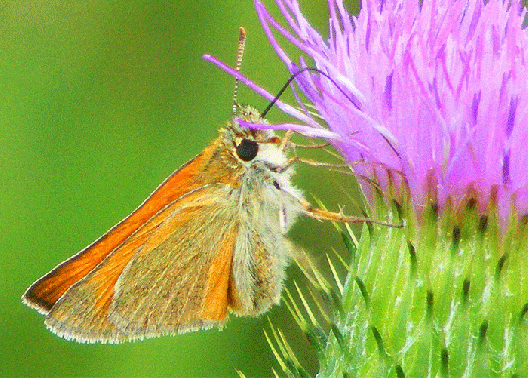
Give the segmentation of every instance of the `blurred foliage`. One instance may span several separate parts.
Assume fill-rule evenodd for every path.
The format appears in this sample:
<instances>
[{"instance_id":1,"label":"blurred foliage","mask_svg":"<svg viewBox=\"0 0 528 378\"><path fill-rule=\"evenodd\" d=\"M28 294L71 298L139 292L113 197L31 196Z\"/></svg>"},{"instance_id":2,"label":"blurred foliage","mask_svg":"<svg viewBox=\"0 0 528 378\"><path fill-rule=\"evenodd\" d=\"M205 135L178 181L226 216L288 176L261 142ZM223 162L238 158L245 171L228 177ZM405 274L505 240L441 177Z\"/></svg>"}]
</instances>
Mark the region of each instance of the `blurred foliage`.
<instances>
[{"instance_id":1,"label":"blurred foliage","mask_svg":"<svg viewBox=\"0 0 528 378\"><path fill-rule=\"evenodd\" d=\"M0 311L0 376L236 376L237 368L249 376L268 376L277 364L262 332L268 327L267 316L257 318L233 318L222 332L215 330L118 345L82 345L60 339L46 330L41 316L21 303L20 296L33 281L93 241L130 212L170 173L202 150L216 136L216 131L230 116L233 79L200 57L207 52L233 65L239 25L246 27L248 38L242 73L274 93L288 78L287 72L270 47L258 21L252 2L229 1L149 1L145 0L72 2L44 0L37 2L4 1L0 7L0 186L3 190L0 199L0 270L2 307ZM335 209L337 204L350 203L352 179L321 169L300 167L296 183ZM292 232L292 239L311 253L316 261L322 260L329 245L342 245L330 225L302 219ZM274 324L284 332L297 356L312 376L318 369L314 352L283 305L274 307L268 314ZM312 22L326 30L327 6L325 1L302 3ZM264 108L267 102L243 87L239 93L239 100ZM275 109L269 115L275 122L282 116ZM291 267L290 276L302 276L297 268Z\"/></svg>"}]
</instances>

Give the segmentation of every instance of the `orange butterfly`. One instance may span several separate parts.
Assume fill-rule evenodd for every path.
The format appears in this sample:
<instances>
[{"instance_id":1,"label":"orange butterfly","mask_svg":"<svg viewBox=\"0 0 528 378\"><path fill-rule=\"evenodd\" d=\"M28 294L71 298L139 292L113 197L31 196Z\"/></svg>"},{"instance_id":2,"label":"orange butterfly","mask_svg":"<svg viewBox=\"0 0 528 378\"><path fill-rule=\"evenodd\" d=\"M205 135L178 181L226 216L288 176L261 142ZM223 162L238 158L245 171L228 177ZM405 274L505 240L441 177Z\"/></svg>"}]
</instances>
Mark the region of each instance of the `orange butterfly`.
<instances>
[{"instance_id":1,"label":"orange butterfly","mask_svg":"<svg viewBox=\"0 0 528 378\"><path fill-rule=\"evenodd\" d=\"M119 342L224 325L229 311L239 315L256 315L267 311L270 306L279 302L285 274L294 248L285 235L300 213L314 218L356 222L366 220L315 209L303 199L302 193L291 184L292 167L284 151L284 143L269 130L252 130L241 127L233 120L205 150L166 179L134 212L89 246L57 267L34 283L23 296L23 302L47 316L45 322L53 333L81 342ZM254 108L243 107L237 110L237 116L247 122L266 122ZM237 63L240 67L245 35L242 28Z\"/></svg>"}]
</instances>

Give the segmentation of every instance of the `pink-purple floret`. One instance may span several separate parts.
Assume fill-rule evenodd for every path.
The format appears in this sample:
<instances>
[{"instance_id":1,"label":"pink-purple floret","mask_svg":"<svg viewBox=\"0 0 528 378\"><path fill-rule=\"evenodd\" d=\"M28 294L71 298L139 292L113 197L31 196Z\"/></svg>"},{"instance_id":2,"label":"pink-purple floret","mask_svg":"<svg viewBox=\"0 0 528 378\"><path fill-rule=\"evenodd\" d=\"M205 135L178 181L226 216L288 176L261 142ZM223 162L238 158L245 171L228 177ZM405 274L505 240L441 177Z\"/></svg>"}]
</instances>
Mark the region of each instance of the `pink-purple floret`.
<instances>
[{"instance_id":1,"label":"pink-purple floret","mask_svg":"<svg viewBox=\"0 0 528 378\"><path fill-rule=\"evenodd\" d=\"M349 16L341 0L329 0L330 17L328 38L322 36L306 21L296 0L275 0L285 19L280 22L274 19L260 1L256 0L255 5L263 27L273 47L293 74L305 66L316 67L329 75L331 80L315 72L302 73L296 80L299 89L313 104L335 137L330 141L349 162L365 161L354 166L363 175L382 179L382 186L387 184L386 168L398 174L391 175L405 181L417 210L430 198L432 184L440 208L448 200L461 203L470 193L477 193L481 211L486 209L492 191L497 194L502 216L506 218L513 205L519 215L528 214L528 30L523 27L526 11L519 1L488 0L438 1L386 1L364 0L358 16ZM280 34L301 51L298 57L290 58L275 38L274 32ZM317 121L302 111L303 119L289 109L280 108L313 129L312 136L317 136L320 128Z\"/></svg>"}]
</instances>

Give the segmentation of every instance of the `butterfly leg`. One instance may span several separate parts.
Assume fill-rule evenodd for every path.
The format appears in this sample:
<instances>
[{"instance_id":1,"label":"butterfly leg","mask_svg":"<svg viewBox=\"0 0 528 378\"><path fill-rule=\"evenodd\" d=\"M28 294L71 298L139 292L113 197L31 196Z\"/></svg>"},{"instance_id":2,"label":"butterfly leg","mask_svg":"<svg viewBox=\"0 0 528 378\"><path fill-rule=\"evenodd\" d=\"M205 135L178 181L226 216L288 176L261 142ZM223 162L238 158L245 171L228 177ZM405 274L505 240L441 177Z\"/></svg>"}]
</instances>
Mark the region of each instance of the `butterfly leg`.
<instances>
[{"instance_id":1,"label":"butterfly leg","mask_svg":"<svg viewBox=\"0 0 528 378\"><path fill-rule=\"evenodd\" d=\"M327 142L323 143L310 145L298 144L290 141L289 144L292 148L315 149L320 149L325 148L331 146L330 143Z\"/></svg>"},{"instance_id":2,"label":"butterfly leg","mask_svg":"<svg viewBox=\"0 0 528 378\"><path fill-rule=\"evenodd\" d=\"M283 173L296 163L303 163L312 166L324 167L335 168L346 168L349 166L346 164L337 164L322 162L316 160L295 156L290 158L281 166L276 168L275 172L279 173Z\"/></svg>"},{"instance_id":3,"label":"butterfly leg","mask_svg":"<svg viewBox=\"0 0 528 378\"><path fill-rule=\"evenodd\" d=\"M349 216L345 215L341 212L333 212L313 207L308 201L298 200L304 209L306 215L314 219L332 221L346 223L357 223L366 222L391 227L399 228L403 227L403 223L398 225L374 219L370 218L363 217Z\"/></svg>"}]
</instances>

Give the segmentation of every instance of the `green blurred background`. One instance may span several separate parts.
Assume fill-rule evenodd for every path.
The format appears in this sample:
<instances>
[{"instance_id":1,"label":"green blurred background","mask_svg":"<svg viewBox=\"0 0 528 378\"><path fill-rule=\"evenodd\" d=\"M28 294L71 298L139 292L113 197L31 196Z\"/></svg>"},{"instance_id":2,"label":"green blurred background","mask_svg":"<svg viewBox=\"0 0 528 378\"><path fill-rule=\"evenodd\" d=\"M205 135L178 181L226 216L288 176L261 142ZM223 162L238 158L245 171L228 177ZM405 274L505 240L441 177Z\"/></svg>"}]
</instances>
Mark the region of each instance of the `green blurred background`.
<instances>
[{"instance_id":1,"label":"green blurred background","mask_svg":"<svg viewBox=\"0 0 528 378\"><path fill-rule=\"evenodd\" d=\"M0 376L236 376L237 369L249 376L270 376L272 368L280 371L262 331L269 328L268 318L285 333L298 357L313 375L317 370L316 355L283 304L260 318L232 318L223 331L212 330L118 345L84 345L62 340L46 330L42 316L22 304L19 297L32 282L97 238L129 213L150 194L165 177L199 152L216 136L217 130L230 117L233 79L201 58L204 53L209 53L232 65L234 61L239 26L244 26L249 37L242 72L272 92L277 92L289 75L268 44L251 1L160 1L132 0L71 2L43 0L38 2L4 1L0 7L0 205L0 292L2 303L0 311ZM323 169L300 167L295 182L336 210L336 204L352 203L348 198L352 180ZM310 252L316 262L323 264L330 246L344 250L340 238L331 225L302 219L292 232L292 239ZM326 1L305 1L301 3L310 21L326 32L328 14ZM242 87L238 99L264 109L266 101ZM280 111L274 110L267 116L274 121L281 120ZM302 280L299 270L292 266L288 275ZM278 11L268 2L275 15Z\"/></svg>"}]
</instances>

